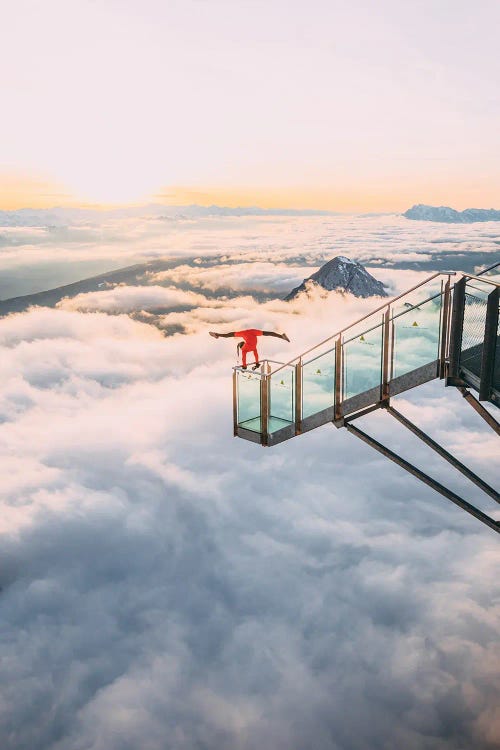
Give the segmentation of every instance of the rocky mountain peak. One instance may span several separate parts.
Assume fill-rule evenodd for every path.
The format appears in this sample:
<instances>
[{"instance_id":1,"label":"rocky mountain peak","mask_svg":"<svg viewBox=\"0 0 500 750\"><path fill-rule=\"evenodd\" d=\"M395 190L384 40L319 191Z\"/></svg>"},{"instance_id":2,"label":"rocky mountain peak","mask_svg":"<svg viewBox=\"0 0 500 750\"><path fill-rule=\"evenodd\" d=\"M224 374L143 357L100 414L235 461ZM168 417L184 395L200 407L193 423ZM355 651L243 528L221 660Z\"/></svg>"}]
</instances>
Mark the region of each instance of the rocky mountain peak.
<instances>
[{"instance_id":1,"label":"rocky mountain peak","mask_svg":"<svg viewBox=\"0 0 500 750\"><path fill-rule=\"evenodd\" d=\"M347 291L358 297L387 296L384 285L373 277L360 263L343 256L337 256L326 263L316 272L302 282L299 286L292 290L285 300L289 301L293 299L299 294L317 286L329 291Z\"/></svg>"}]
</instances>

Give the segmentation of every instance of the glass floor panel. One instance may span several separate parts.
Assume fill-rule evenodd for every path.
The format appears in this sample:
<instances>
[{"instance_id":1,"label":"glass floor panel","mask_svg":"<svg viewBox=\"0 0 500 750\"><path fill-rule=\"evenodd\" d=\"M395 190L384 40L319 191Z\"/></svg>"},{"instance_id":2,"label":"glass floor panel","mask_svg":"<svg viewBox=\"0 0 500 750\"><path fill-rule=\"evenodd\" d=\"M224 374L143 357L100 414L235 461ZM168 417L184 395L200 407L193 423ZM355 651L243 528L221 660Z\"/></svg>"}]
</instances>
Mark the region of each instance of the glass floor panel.
<instances>
[{"instance_id":1,"label":"glass floor panel","mask_svg":"<svg viewBox=\"0 0 500 750\"><path fill-rule=\"evenodd\" d=\"M289 425L294 423L293 422L276 417L271 416L269 419L269 433L272 433ZM261 433L261 424L260 417L256 417L258 418L251 419L244 422L240 422L238 426L245 429L256 432Z\"/></svg>"}]
</instances>

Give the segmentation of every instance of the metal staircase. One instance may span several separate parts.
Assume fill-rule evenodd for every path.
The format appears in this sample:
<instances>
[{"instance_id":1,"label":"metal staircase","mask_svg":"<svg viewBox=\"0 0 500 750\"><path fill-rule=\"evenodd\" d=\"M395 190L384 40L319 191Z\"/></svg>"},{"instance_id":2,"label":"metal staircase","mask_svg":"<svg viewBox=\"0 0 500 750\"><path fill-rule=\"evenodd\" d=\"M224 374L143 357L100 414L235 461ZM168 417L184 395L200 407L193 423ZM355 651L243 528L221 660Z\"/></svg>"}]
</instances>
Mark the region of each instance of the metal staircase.
<instances>
[{"instance_id":1,"label":"metal staircase","mask_svg":"<svg viewBox=\"0 0 500 750\"><path fill-rule=\"evenodd\" d=\"M260 371L250 372L238 367L233 368L233 399L234 435L265 446L275 445L330 422L337 427L344 427L496 531L500 533L500 522L486 515L353 425L356 419L378 409L383 408L500 504L500 494L487 484L391 406L390 398L434 379L442 379L445 385L456 387L494 431L500 435L500 424L481 402L488 402L500 408L500 347L499 312L500 262L475 276L467 274L437 273L286 363L263 360ZM478 400L468 389L478 392Z\"/></svg>"}]
</instances>

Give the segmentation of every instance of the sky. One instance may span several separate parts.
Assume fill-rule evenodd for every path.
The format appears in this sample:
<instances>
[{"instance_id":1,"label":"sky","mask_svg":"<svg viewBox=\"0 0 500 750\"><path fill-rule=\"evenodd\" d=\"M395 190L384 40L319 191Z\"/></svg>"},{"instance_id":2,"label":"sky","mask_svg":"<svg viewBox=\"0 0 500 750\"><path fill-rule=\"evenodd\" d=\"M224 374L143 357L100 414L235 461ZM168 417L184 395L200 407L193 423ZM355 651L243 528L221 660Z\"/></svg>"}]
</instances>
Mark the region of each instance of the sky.
<instances>
[{"instance_id":1,"label":"sky","mask_svg":"<svg viewBox=\"0 0 500 750\"><path fill-rule=\"evenodd\" d=\"M499 94L500 59L496 51L500 20L500 5L494 0L404 3L388 0L375 4L365 1L262 2L125 0L9 1L3 5L0 32L0 70L2 102L0 125L0 208L136 203L152 200L173 204L189 203L317 208L345 211L400 211L417 202L455 206L500 207Z\"/></svg>"}]
</instances>

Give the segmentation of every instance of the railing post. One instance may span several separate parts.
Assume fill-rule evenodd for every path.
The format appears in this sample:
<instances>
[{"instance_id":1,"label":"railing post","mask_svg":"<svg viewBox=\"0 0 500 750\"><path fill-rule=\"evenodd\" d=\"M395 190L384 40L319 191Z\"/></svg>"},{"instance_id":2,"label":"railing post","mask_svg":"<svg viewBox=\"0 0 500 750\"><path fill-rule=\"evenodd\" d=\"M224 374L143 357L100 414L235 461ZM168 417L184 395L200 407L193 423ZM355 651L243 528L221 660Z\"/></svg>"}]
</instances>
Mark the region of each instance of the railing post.
<instances>
[{"instance_id":1,"label":"railing post","mask_svg":"<svg viewBox=\"0 0 500 750\"><path fill-rule=\"evenodd\" d=\"M449 275L445 285L442 306L441 335L439 369L439 378L444 378L446 373L446 362L448 351L448 340L451 300L450 281Z\"/></svg>"},{"instance_id":2,"label":"railing post","mask_svg":"<svg viewBox=\"0 0 500 750\"><path fill-rule=\"evenodd\" d=\"M453 293L453 300L450 333L449 370L448 377L453 378L459 378L463 329L465 305L465 296L466 278L462 277L459 281L454 284Z\"/></svg>"},{"instance_id":3,"label":"railing post","mask_svg":"<svg viewBox=\"0 0 500 750\"><path fill-rule=\"evenodd\" d=\"M342 378L342 346L341 335L335 340L335 383L334 406L334 421L336 422L342 420L342 398L341 394Z\"/></svg>"},{"instance_id":4,"label":"railing post","mask_svg":"<svg viewBox=\"0 0 500 750\"><path fill-rule=\"evenodd\" d=\"M267 361L263 364L261 378L261 443L264 447L268 445L269 425L270 395L270 367Z\"/></svg>"},{"instance_id":5,"label":"railing post","mask_svg":"<svg viewBox=\"0 0 500 750\"><path fill-rule=\"evenodd\" d=\"M238 425L237 402L237 373L235 369L233 369L233 377L232 381L233 393L233 435L236 437L238 433Z\"/></svg>"},{"instance_id":6,"label":"railing post","mask_svg":"<svg viewBox=\"0 0 500 750\"><path fill-rule=\"evenodd\" d=\"M483 350L482 355L479 394L479 400L484 401L490 398L493 385L493 380L498 332L499 306L499 288L497 287L488 295L487 304Z\"/></svg>"},{"instance_id":7,"label":"railing post","mask_svg":"<svg viewBox=\"0 0 500 750\"><path fill-rule=\"evenodd\" d=\"M383 316L383 356L382 373L381 396L381 401L387 401L390 396L390 390L389 385L390 381L389 362L389 350L390 328L390 307L387 308Z\"/></svg>"},{"instance_id":8,"label":"railing post","mask_svg":"<svg viewBox=\"0 0 500 750\"><path fill-rule=\"evenodd\" d=\"M295 366L295 431L296 435L300 434L302 430L302 358L299 358L298 362Z\"/></svg>"}]
</instances>

